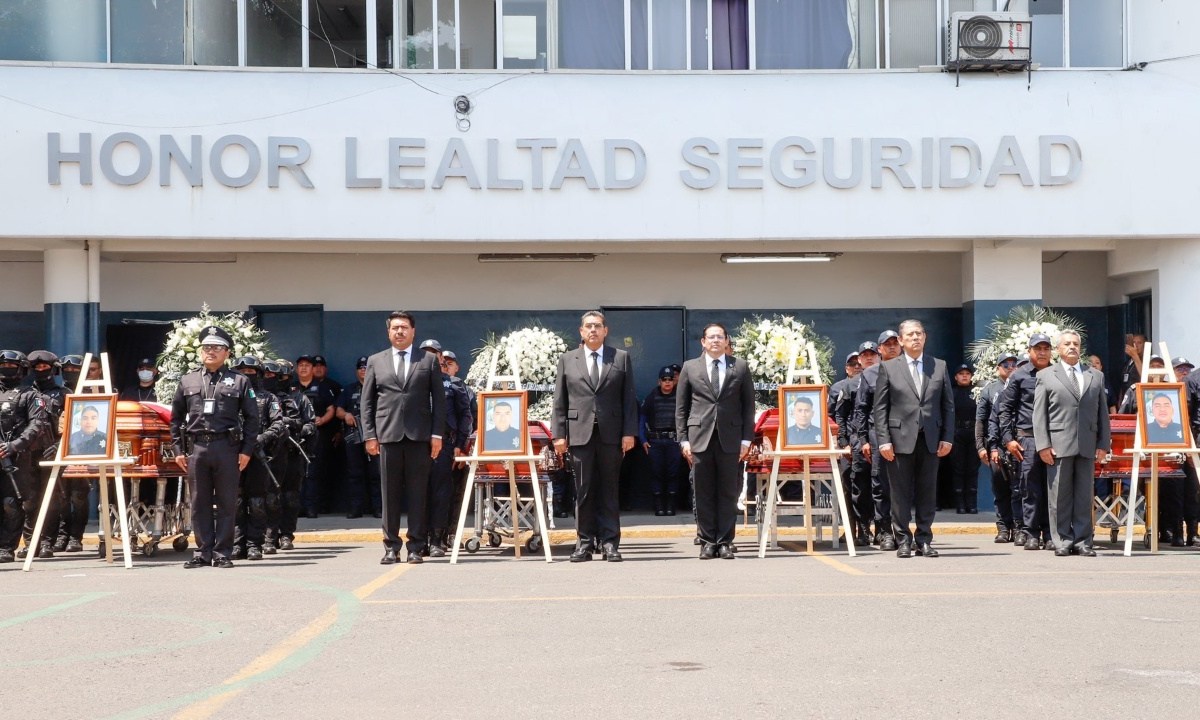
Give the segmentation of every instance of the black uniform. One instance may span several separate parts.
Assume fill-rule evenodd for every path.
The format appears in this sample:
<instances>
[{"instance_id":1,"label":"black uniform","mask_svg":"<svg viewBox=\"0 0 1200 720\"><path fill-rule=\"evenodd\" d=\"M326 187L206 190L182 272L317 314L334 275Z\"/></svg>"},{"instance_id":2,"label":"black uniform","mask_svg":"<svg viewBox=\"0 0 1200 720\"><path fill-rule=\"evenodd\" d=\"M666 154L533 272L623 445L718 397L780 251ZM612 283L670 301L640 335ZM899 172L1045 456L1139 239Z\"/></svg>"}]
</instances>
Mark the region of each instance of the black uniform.
<instances>
[{"instance_id":1,"label":"black uniform","mask_svg":"<svg viewBox=\"0 0 1200 720\"><path fill-rule=\"evenodd\" d=\"M35 380L34 386L42 396L47 415L47 431L37 449L33 450L31 456L34 461L54 458L60 438L59 423L65 404L66 391L51 378ZM58 550L66 549L67 537L63 534L61 546L57 545L57 534L61 517L62 507L67 500L66 489L67 484L60 474L42 529L41 545L52 544ZM51 467L38 467L38 496L35 502L35 508L39 508L53 470ZM36 510L25 517L24 534L27 547L31 541L33 528L36 521ZM86 497L87 482L79 482L83 489Z\"/></svg>"},{"instance_id":2,"label":"black uniform","mask_svg":"<svg viewBox=\"0 0 1200 720\"><path fill-rule=\"evenodd\" d=\"M839 460L848 485L848 503L853 520L856 526L856 542L870 539L870 526L875 514L875 504L872 494L872 464L862 457L860 450L866 440L854 430L854 411L857 398L862 389L863 377L872 366L843 384L832 401L833 407L832 417L838 428L837 447L851 449L850 456ZM883 527L877 521L876 528Z\"/></svg>"},{"instance_id":3,"label":"black uniform","mask_svg":"<svg viewBox=\"0 0 1200 720\"><path fill-rule=\"evenodd\" d=\"M857 444L854 448L855 455L861 456L860 449L864 443L869 443L871 450L871 492L875 513L874 518L877 534L888 537L892 536L891 513L890 482L888 478L886 464L879 453L878 442L874 427L873 412L876 385L878 378L879 364L865 369L860 375L859 387L854 400L854 409L851 421L851 433L856 439Z\"/></svg>"},{"instance_id":4,"label":"black uniform","mask_svg":"<svg viewBox=\"0 0 1200 720\"><path fill-rule=\"evenodd\" d=\"M346 468L346 489L348 508L348 517L355 517L364 514L378 514L382 512L380 458L367 455L361 433L361 411L360 407L362 383L356 382L342 389L336 406L354 418L355 423L353 427L346 425L343 436Z\"/></svg>"},{"instance_id":5,"label":"black uniform","mask_svg":"<svg viewBox=\"0 0 1200 720\"><path fill-rule=\"evenodd\" d=\"M1196 456L1190 454L1183 466L1185 477L1183 493L1183 518L1186 530L1186 543L1195 547L1200 547L1200 534L1197 529L1200 518L1200 483L1196 468ZM1190 415L1189 419L1193 440L1200 437L1200 373L1192 372L1185 380L1186 400Z\"/></svg>"},{"instance_id":6,"label":"black uniform","mask_svg":"<svg viewBox=\"0 0 1200 720\"><path fill-rule=\"evenodd\" d=\"M1009 442L1015 440L1019 443L1024 458L1020 462L1022 517L1019 532L1022 541L1028 543L1030 536L1044 545L1050 544L1046 468L1037 452L1033 434L1033 405L1037 369L1031 363L1015 371L1010 377L1006 389L999 395L998 430L1001 448L1006 447Z\"/></svg>"},{"instance_id":7,"label":"black uniform","mask_svg":"<svg viewBox=\"0 0 1200 720\"><path fill-rule=\"evenodd\" d=\"M252 548L261 551L263 546L268 525L267 496L269 489L279 490L275 486L279 479L274 473L272 458L285 451L281 443L286 442L287 432L281 404L274 394L262 391L260 383L252 379L253 386L261 427L255 443L256 448L247 467L241 474L241 484L237 502L237 520L234 537L235 554L249 553Z\"/></svg>"},{"instance_id":8,"label":"black uniform","mask_svg":"<svg viewBox=\"0 0 1200 720\"><path fill-rule=\"evenodd\" d=\"M33 469L32 449L41 445L42 440L49 431L47 425L49 421L44 400L39 392L31 386L19 386L19 378L5 378L0 381L0 442L7 446L7 454L3 461L3 471L0 475L0 501L3 505L0 521L0 562L12 561L22 535L26 517L31 514L36 518L37 482Z\"/></svg>"},{"instance_id":9,"label":"black uniform","mask_svg":"<svg viewBox=\"0 0 1200 720\"><path fill-rule=\"evenodd\" d=\"M952 476L952 483L956 508L961 513L977 514L978 496L978 477L980 462L975 445L975 427L977 412L977 404L972 394L971 387L962 387L956 383L953 389L956 424L952 451L949 458Z\"/></svg>"},{"instance_id":10,"label":"black uniform","mask_svg":"<svg viewBox=\"0 0 1200 720\"><path fill-rule=\"evenodd\" d=\"M248 378L227 368L221 368L214 373L202 370L187 374L181 380L172 404L171 436L176 452L182 454L187 450L192 522L197 547L195 558L205 562L228 560L232 554L239 478L238 454L253 456L260 427L260 418L255 394Z\"/></svg>"},{"instance_id":11,"label":"black uniform","mask_svg":"<svg viewBox=\"0 0 1200 720\"><path fill-rule=\"evenodd\" d=\"M302 500L305 512L311 516L331 510L333 498L336 493L335 480L330 471L333 448L333 438L337 431L337 424L332 421L316 428L317 434L314 450L310 455L311 462L307 465L302 492ZM322 417L338 398L330 381L313 379L308 386L297 384L297 390L309 400L316 418Z\"/></svg>"},{"instance_id":12,"label":"black uniform","mask_svg":"<svg viewBox=\"0 0 1200 720\"><path fill-rule=\"evenodd\" d=\"M453 473L455 449L465 453L470 436L473 430L474 416L465 384L460 379L443 375L442 379L446 401L446 427L442 434L442 447L431 467L428 497L426 527L430 529L426 548L447 547L447 529L456 525L456 520L452 519L453 493L455 488Z\"/></svg>"},{"instance_id":13,"label":"black uniform","mask_svg":"<svg viewBox=\"0 0 1200 720\"><path fill-rule=\"evenodd\" d=\"M312 404L303 393L295 389L286 389L279 393L288 427L289 436L297 441L303 448L303 455L300 448L289 441L286 470L283 478L278 531L280 540L286 539L289 543L293 540L301 507L301 489L308 467L312 464L316 434L315 416ZM305 454L309 457L306 463Z\"/></svg>"},{"instance_id":14,"label":"black uniform","mask_svg":"<svg viewBox=\"0 0 1200 720\"><path fill-rule=\"evenodd\" d=\"M139 382L139 385L127 388L121 391L118 399L122 401L149 402L157 402L156 390L153 384L147 387L142 387Z\"/></svg>"},{"instance_id":15,"label":"black uniform","mask_svg":"<svg viewBox=\"0 0 1200 720\"><path fill-rule=\"evenodd\" d=\"M991 471L993 495L995 500L996 523L998 532L1007 532L1010 539L1020 525L1021 503L1019 472L1014 459L1000 443L998 431L998 400L1006 385L1005 381L996 379L983 388L977 404L975 419L975 450L986 454ZM998 451L1000 462L993 466L990 459L992 451Z\"/></svg>"},{"instance_id":16,"label":"black uniform","mask_svg":"<svg viewBox=\"0 0 1200 720\"><path fill-rule=\"evenodd\" d=\"M652 491L654 496L656 514L674 515L680 477L681 449L675 432L676 391L664 395L660 387L655 387L645 398L640 408L640 431L642 443L650 445L648 455L652 470Z\"/></svg>"}]
</instances>

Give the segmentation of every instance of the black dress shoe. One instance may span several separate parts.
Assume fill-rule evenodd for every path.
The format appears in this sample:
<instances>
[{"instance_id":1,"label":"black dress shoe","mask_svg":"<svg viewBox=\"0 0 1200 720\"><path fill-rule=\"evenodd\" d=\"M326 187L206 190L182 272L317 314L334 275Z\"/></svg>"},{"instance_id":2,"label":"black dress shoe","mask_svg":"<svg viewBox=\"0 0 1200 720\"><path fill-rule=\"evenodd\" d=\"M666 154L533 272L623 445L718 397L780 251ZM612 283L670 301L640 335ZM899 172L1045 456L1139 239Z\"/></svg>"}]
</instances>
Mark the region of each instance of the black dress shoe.
<instances>
[{"instance_id":1,"label":"black dress shoe","mask_svg":"<svg viewBox=\"0 0 1200 720\"><path fill-rule=\"evenodd\" d=\"M590 561L592 558L592 549L589 547L577 547L575 551L570 556L569 561L574 563Z\"/></svg>"},{"instance_id":2,"label":"black dress shoe","mask_svg":"<svg viewBox=\"0 0 1200 720\"><path fill-rule=\"evenodd\" d=\"M932 548L929 542L924 542L917 545L915 549L915 555L922 556L929 558L938 557L939 555L938 551Z\"/></svg>"},{"instance_id":3,"label":"black dress shoe","mask_svg":"<svg viewBox=\"0 0 1200 720\"><path fill-rule=\"evenodd\" d=\"M899 558L912 558L912 546L906 541L902 541L898 546L896 550L896 556Z\"/></svg>"},{"instance_id":4,"label":"black dress shoe","mask_svg":"<svg viewBox=\"0 0 1200 720\"><path fill-rule=\"evenodd\" d=\"M1032 536L1028 536L1024 545L1024 550L1037 550L1041 549L1041 547L1038 539Z\"/></svg>"},{"instance_id":5,"label":"black dress shoe","mask_svg":"<svg viewBox=\"0 0 1200 720\"><path fill-rule=\"evenodd\" d=\"M721 545L718 550L718 556L722 559L737 559L734 552L729 545Z\"/></svg>"},{"instance_id":6,"label":"black dress shoe","mask_svg":"<svg viewBox=\"0 0 1200 720\"><path fill-rule=\"evenodd\" d=\"M183 564L184 568L189 569L204 567L208 567L212 565L211 560L206 560L198 556L194 556Z\"/></svg>"},{"instance_id":7,"label":"black dress shoe","mask_svg":"<svg viewBox=\"0 0 1200 720\"><path fill-rule=\"evenodd\" d=\"M428 556L437 558L444 557L446 554L445 549L439 544L435 544L428 547Z\"/></svg>"},{"instance_id":8,"label":"black dress shoe","mask_svg":"<svg viewBox=\"0 0 1200 720\"><path fill-rule=\"evenodd\" d=\"M1071 555L1071 548L1067 547L1059 547L1054 550L1055 557L1066 557Z\"/></svg>"},{"instance_id":9,"label":"black dress shoe","mask_svg":"<svg viewBox=\"0 0 1200 720\"><path fill-rule=\"evenodd\" d=\"M700 552L699 557L702 560L713 559L717 557L716 545L704 544Z\"/></svg>"},{"instance_id":10,"label":"black dress shoe","mask_svg":"<svg viewBox=\"0 0 1200 720\"><path fill-rule=\"evenodd\" d=\"M213 562L213 567L224 569L229 569L234 567L233 561L228 557L215 558Z\"/></svg>"},{"instance_id":11,"label":"black dress shoe","mask_svg":"<svg viewBox=\"0 0 1200 720\"><path fill-rule=\"evenodd\" d=\"M554 513L554 517L558 519L564 519L569 517L569 513L565 510L556 510Z\"/></svg>"},{"instance_id":12,"label":"black dress shoe","mask_svg":"<svg viewBox=\"0 0 1200 720\"><path fill-rule=\"evenodd\" d=\"M699 546L699 545L703 545L703 541L698 535L694 537L693 544Z\"/></svg>"},{"instance_id":13,"label":"black dress shoe","mask_svg":"<svg viewBox=\"0 0 1200 720\"><path fill-rule=\"evenodd\" d=\"M397 561L397 554L395 550L386 549L384 555L380 561L380 565L386 565L395 564Z\"/></svg>"},{"instance_id":14,"label":"black dress shoe","mask_svg":"<svg viewBox=\"0 0 1200 720\"><path fill-rule=\"evenodd\" d=\"M879 549L882 551L894 551L898 549L894 535L885 535L880 543Z\"/></svg>"},{"instance_id":15,"label":"black dress shoe","mask_svg":"<svg viewBox=\"0 0 1200 720\"><path fill-rule=\"evenodd\" d=\"M423 563L423 559L420 552L414 553L409 551L406 562L409 564L419 564Z\"/></svg>"},{"instance_id":16,"label":"black dress shoe","mask_svg":"<svg viewBox=\"0 0 1200 720\"><path fill-rule=\"evenodd\" d=\"M346 515L346 519L358 519L363 517L363 514L360 512L351 512Z\"/></svg>"},{"instance_id":17,"label":"black dress shoe","mask_svg":"<svg viewBox=\"0 0 1200 720\"><path fill-rule=\"evenodd\" d=\"M998 531L994 539L994 543L1000 544L1012 542L1012 537L1010 531L1005 528L998 529Z\"/></svg>"},{"instance_id":18,"label":"black dress shoe","mask_svg":"<svg viewBox=\"0 0 1200 720\"><path fill-rule=\"evenodd\" d=\"M1085 557L1096 557L1097 555L1094 549L1090 546L1085 546L1078 549L1078 555Z\"/></svg>"},{"instance_id":19,"label":"black dress shoe","mask_svg":"<svg viewBox=\"0 0 1200 720\"><path fill-rule=\"evenodd\" d=\"M605 545L603 549L603 559L609 562L621 562L623 559L618 549L615 546L611 545Z\"/></svg>"}]
</instances>

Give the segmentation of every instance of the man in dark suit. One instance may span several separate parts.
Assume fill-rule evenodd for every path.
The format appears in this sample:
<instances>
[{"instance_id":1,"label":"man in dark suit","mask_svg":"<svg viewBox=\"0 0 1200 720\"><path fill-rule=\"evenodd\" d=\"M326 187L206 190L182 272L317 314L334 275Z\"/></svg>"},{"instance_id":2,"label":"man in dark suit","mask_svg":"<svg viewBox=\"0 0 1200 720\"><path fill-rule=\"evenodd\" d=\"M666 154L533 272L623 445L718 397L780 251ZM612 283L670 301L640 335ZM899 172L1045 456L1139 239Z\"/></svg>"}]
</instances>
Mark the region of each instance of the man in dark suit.
<instances>
[{"instance_id":1,"label":"man in dark suit","mask_svg":"<svg viewBox=\"0 0 1200 720\"><path fill-rule=\"evenodd\" d=\"M1081 338L1076 332L1064 331L1058 336L1057 347L1060 361L1037 375L1034 399L1033 430L1035 446L1047 472L1049 524L1056 556L1076 554L1094 557L1092 511L1094 467L1111 451L1110 425L1103 375L1080 364Z\"/></svg>"},{"instance_id":2,"label":"man in dark suit","mask_svg":"<svg viewBox=\"0 0 1200 720\"><path fill-rule=\"evenodd\" d=\"M412 346L415 335L415 320L409 312L395 311L387 317L387 330L391 348L369 356L360 399L363 440L367 454L381 457L383 508L384 555L380 564L395 564L401 543L399 532L401 499L406 497L409 516L407 539L408 563L419 565L428 534L426 526L426 499L432 461L441 451L441 431L445 428L445 402L440 365L434 353L421 353L414 357Z\"/></svg>"},{"instance_id":3,"label":"man in dark suit","mask_svg":"<svg viewBox=\"0 0 1200 720\"><path fill-rule=\"evenodd\" d=\"M746 361L728 355L729 342L725 328L718 323L709 323L700 335L704 354L686 362L681 370L677 393L676 414L676 431L683 455L693 467L695 506L698 535L701 541L700 559L735 559L732 548L737 516L737 501L742 485L739 465L747 456L754 433L754 386Z\"/></svg>"},{"instance_id":4,"label":"man in dark suit","mask_svg":"<svg viewBox=\"0 0 1200 720\"><path fill-rule=\"evenodd\" d=\"M954 406L951 385L944 361L923 354L927 334L918 320L906 320L900 324L899 331L903 354L879 366L873 411L880 454L888 464L888 476L891 486L892 520L898 542L897 557L911 558L915 541L917 554L935 558L939 554L931 547L932 533L931 527L935 512L938 460L951 452L954 432ZM916 514L916 536L909 527L914 507Z\"/></svg>"},{"instance_id":5,"label":"man in dark suit","mask_svg":"<svg viewBox=\"0 0 1200 720\"><path fill-rule=\"evenodd\" d=\"M580 330L582 345L563 354L558 361L552 421L555 451L561 455L570 447L576 482L576 509L578 544L570 558L571 562L589 561L594 548L599 547L606 561L621 562L618 487L623 454L633 448L638 430L638 410L631 359L625 351L603 344L608 332L603 312L589 311L583 315Z\"/></svg>"}]
</instances>

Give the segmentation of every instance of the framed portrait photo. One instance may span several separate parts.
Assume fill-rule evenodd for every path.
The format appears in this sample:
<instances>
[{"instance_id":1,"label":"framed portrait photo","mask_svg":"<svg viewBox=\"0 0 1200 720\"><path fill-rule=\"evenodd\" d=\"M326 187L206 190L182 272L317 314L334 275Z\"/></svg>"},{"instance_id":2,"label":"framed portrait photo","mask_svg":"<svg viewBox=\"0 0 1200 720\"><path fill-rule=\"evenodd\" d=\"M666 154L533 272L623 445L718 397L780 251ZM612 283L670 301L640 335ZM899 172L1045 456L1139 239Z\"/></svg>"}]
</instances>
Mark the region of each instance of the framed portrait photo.
<instances>
[{"instance_id":1,"label":"framed portrait photo","mask_svg":"<svg viewBox=\"0 0 1200 720\"><path fill-rule=\"evenodd\" d=\"M526 455L528 447L528 428L526 420L527 408L527 391L484 391L477 394L478 412L476 443L477 455Z\"/></svg>"},{"instance_id":2,"label":"framed portrait photo","mask_svg":"<svg viewBox=\"0 0 1200 720\"><path fill-rule=\"evenodd\" d=\"M1143 448L1158 450L1190 449L1193 445L1193 439L1191 435L1183 383L1165 383L1161 384L1139 383L1136 392L1138 403L1138 421L1142 437Z\"/></svg>"},{"instance_id":3,"label":"framed portrait photo","mask_svg":"<svg viewBox=\"0 0 1200 720\"><path fill-rule=\"evenodd\" d=\"M72 394L65 397L64 416L67 420L62 440L62 460L115 460L117 447L116 434L116 395Z\"/></svg>"},{"instance_id":4,"label":"framed portrait photo","mask_svg":"<svg viewBox=\"0 0 1200 720\"><path fill-rule=\"evenodd\" d=\"M825 410L826 406L827 388L822 385L781 385L778 389L779 415L779 432L777 444L780 450L828 449L830 437Z\"/></svg>"}]
</instances>

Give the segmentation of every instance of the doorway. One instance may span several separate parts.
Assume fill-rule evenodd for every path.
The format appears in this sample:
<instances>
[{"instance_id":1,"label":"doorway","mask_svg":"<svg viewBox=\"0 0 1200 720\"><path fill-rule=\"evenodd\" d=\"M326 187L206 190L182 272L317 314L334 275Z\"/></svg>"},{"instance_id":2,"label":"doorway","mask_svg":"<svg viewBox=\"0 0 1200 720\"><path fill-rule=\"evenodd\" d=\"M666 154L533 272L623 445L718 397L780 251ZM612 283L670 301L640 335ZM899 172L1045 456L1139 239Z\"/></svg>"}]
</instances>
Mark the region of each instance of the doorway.
<instances>
[{"instance_id":1,"label":"doorway","mask_svg":"<svg viewBox=\"0 0 1200 720\"><path fill-rule=\"evenodd\" d=\"M323 305L293 305L291 306L252 306L250 310L255 319L257 326L269 333L268 338L275 357L293 361L302 354L323 354Z\"/></svg>"}]
</instances>

